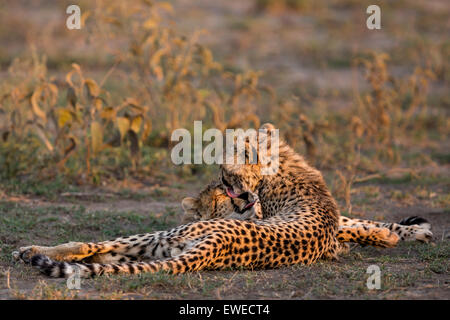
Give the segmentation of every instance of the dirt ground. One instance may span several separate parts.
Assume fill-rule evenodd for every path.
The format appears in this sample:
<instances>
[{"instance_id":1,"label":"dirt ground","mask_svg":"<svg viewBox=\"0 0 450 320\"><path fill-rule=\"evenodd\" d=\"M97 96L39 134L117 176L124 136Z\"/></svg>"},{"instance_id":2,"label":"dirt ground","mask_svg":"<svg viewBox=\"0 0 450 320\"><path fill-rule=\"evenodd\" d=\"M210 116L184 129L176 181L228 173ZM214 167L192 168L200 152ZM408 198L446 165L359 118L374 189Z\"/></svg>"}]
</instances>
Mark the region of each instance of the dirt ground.
<instances>
[{"instance_id":1,"label":"dirt ground","mask_svg":"<svg viewBox=\"0 0 450 320\"><path fill-rule=\"evenodd\" d=\"M155 195L154 188L141 187L138 193L114 191L103 189L88 189L72 193L63 192L49 200L44 197L3 195L0 204L0 257L0 299L269 299L450 299L449 259L450 249L450 222L448 209L442 208L432 200L447 191L449 185L441 183L426 185L432 197L414 197L415 191L424 181L390 184L384 181L356 185L353 190L353 211L359 217L389 221L397 221L408 216L419 215L431 221L434 237L434 244L404 243L393 249L364 248L356 246L337 262L322 261L312 266L294 266L271 270L242 270L212 271L178 275L163 273L126 276L104 276L94 279L82 279L80 290L68 290L65 279L49 279L27 266L11 260L11 252L21 246L31 244L52 245L70 241L99 241L122 235L166 229L179 223L181 215L180 201L184 196L193 195L200 189L200 183L193 188L186 184L178 188L162 187L170 196ZM366 268L371 265L377 265L381 271L381 289L369 290L366 285L369 275Z\"/></svg>"}]
</instances>

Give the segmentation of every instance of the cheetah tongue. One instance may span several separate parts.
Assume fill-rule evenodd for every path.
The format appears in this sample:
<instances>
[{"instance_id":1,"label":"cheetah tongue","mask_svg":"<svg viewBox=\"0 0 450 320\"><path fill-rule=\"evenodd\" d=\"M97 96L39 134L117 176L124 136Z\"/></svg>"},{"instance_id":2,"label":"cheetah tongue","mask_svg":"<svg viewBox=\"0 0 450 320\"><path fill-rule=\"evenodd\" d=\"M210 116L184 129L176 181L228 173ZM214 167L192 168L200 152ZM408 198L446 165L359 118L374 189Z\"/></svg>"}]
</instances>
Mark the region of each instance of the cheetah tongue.
<instances>
[{"instance_id":1,"label":"cheetah tongue","mask_svg":"<svg viewBox=\"0 0 450 320\"><path fill-rule=\"evenodd\" d=\"M235 193L232 189L233 188L227 188L227 195L232 198L237 198L239 195Z\"/></svg>"},{"instance_id":2,"label":"cheetah tongue","mask_svg":"<svg viewBox=\"0 0 450 320\"><path fill-rule=\"evenodd\" d=\"M244 209L248 209L252 207L253 207L253 206L255 203L255 201L248 203L244 208Z\"/></svg>"}]
</instances>

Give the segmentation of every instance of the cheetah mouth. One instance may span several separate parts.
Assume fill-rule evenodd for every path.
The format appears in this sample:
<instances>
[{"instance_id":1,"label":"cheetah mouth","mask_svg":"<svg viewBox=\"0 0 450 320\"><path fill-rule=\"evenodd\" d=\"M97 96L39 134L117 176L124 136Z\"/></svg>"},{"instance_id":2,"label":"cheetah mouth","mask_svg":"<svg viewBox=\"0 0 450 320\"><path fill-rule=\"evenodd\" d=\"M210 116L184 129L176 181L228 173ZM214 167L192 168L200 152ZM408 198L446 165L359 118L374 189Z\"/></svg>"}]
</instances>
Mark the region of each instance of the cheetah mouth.
<instances>
[{"instance_id":1,"label":"cheetah mouth","mask_svg":"<svg viewBox=\"0 0 450 320\"><path fill-rule=\"evenodd\" d=\"M233 189L229 187L226 190L228 196L233 199L236 198L242 199L243 200L248 202L241 211L239 212L241 213L245 212L247 210L252 207L253 207L256 202L257 201L253 201L249 202L249 194L248 192L244 192L240 194L235 193Z\"/></svg>"},{"instance_id":2,"label":"cheetah mouth","mask_svg":"<svg viewBox=\"0 0 450 320\"><path fill-rule=\"evenodd\" d=\"M253 207L256 202L257 201L254 201L249 203L243 208L246 210L247 210L252 207Z\"/></svg>"},{"instance_id":3,"label":"cheetah mouth","mask_svg":"<svg viewBox=\"0 0 450 320\"><path fill-rule=\"evenodd\" d=\"M226 190L227 194L230 198L238 198L240 195L234 192L235 191L231 188L229 186Z\"/></svg>"}]
</instances>

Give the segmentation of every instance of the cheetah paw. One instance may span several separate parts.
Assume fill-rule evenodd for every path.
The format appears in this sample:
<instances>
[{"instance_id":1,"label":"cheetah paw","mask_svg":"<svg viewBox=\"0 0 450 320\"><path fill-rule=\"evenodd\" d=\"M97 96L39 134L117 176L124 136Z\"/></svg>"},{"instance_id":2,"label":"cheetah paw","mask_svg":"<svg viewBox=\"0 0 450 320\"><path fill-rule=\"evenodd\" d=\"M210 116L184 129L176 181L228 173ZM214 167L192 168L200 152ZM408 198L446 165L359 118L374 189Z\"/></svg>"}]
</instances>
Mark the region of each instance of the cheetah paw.
<instances>
[{"instance_id":1,"label":"cheetah paw","mask_svg":"<svg viewBox=\"0 0 450 320\"><path fill-rule=\"evenodd\" d=\"M25 246L27 247L22 247L17 251L13 251L12 254L13 259L27 263L31 262L32 255L33 256L39 253L41 247L37 246Z\"/></svg>"},{"instance_id":2,"label":"cheetah paw","mask_svg":"<svg viewBox=\"0 0 450 320\"><path fill-rule=\"evenodd\" d=\"M411 240L414 240L422 242L427 243L431 242L433 239L433 233L428 228L420 226L414 226L416 230L414 230L414 232L411 236Z\"/></svg>"},{"instance_id":3,"label":"cheetah paw","mask_svg":"<svg viewBox=\"0 0 450 320\"><path fill-rule=\"evenodd\" d=\"M395 247L398 243L400 239L400 237L395 233L387 229L384 229L380 231L381 239L380 238L383 247L388 248L390 248Z\"/></svg>"}]
</instances>

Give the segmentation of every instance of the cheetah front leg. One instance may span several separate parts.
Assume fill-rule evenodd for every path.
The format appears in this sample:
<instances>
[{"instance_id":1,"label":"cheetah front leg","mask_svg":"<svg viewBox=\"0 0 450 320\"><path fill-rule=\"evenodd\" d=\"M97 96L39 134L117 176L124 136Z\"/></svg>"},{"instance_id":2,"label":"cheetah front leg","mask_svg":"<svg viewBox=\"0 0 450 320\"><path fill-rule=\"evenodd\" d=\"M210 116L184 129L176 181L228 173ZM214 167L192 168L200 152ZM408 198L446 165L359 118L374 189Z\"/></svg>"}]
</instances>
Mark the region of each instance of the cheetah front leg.
<instances>
[{"instance_id":1,"label":"cheetah front leg","mask_svg":"<svg viewBox=\"0 0 450 320\"><path fill-rule=\"evenodd\" d=\"M37 254L42 254L47 256L54 260L61 261L79 261L93 254L92 245L87 243L77 242L69 242L61 245L50 247L33 245L19 248L19 250L12 253L13 258L27 263L30 262L31 257Z\"/></svg>"},{"instance_id":2,"label":"cheetah front leg","mask_svg":"<svg viewBox=\"0 0 450 320\"><path fill-rule=\"evenodd\" d=\"M386 228L371 227L361 226L340 226L337 234L337 238L339 242L352 242L357 243L363 245L368 245L385 248L395 247L400 239L400 237L395 233Z\"/></svg>"},{"instance_id":3,"label":"cheetah front leg","mask_svg":"<svg viewBox=\"0 0 450 320\"><path fill-rule=\"evenodd\" d=\"M95 243L71 242L51 247L34 245L30 246L22 247L17 251L11 252L14 259L29 263L32 256L39 254L45 255L46 256L53 260L70 262L77 261L81 261L92 256L92 261L105 262L110 261L115 262L118 258L125 256L132 257L136 250L132 250L137 246L135 244L141 242L144 238L149 241L158 236L158 232L153 234L144 234L118 238L114 240L106 241ZM110 253L109 256L105 254Z\"/></svg>"},{"instance_id":4,"label":"cheetah front leg","mask_svg":"<svg viewBox=\"0 0 450 320\"><path fill-rule=\"evenodd\" d=\"M13 257L24 262L29 263L34 255L43 255L55 261L72 262L101 263L121 263L140 260L153 260L170 258L178 255L192 246L196 241L198 236L186 234L190 228L190 224L176 228L169 232L163 231L118 238L114 240L94 243L71 242L53 247L33 246L23 247L13 253Z\"/></svg>"}]
</instances>

